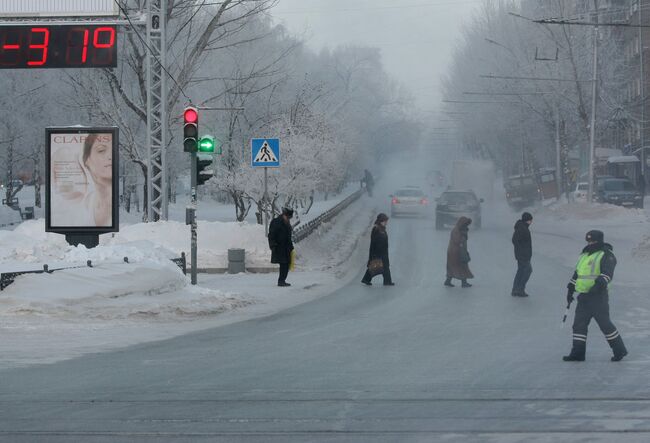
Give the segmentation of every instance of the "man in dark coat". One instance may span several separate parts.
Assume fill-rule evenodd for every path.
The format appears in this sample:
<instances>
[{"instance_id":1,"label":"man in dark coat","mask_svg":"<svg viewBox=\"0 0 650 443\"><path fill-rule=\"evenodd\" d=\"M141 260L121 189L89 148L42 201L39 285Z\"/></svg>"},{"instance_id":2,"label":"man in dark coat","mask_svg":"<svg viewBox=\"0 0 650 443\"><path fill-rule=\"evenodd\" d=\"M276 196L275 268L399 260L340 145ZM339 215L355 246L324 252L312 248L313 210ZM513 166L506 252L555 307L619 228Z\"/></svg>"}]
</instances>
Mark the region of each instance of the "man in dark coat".
<instances>
[{"instance_id":1,"label":"man in dark coat","mask_svg":"<svg viewBox=\"0 0 650 443\"><path fill-rule=\"evenodd\" d=\"M386 286L394 286L395 284L392 280L390 270L390 266L388 250L388 236L386 226L389 219L387 215L381 212L377 217L371 233L371 239L368 264L375 259L381 259L383 264L383 284ZM370 286L373 276L368 268L361 282Z\"/></svg>"},{"instance_id":2,"label":"man in dark coat","mask_svg":"<svg viewBox=\"0 0 650 443\"><path fill-rule=\"evenodd\" d=\"M272 220L269 226L269 231L268 238L269 246L272 252L271 263L279 264L279 269L278 286L283 287L292 286L286 280L289 271L289 267L291 260L291 253L294 248L292 241L292 227L289 220L293 217L293 210L285 207L279 216Z\"/></svg>"},{"instance_id":3,"label":"man in dark coat","mask_svg":"<svg viewBox=\"0 0 650 443\"><path fill-rule=\"evenodd\" d=\"M612 361L621 361L628 353L620 333L610 319L608 286L613 278L617 261L611 245L604 242L604 232L593 229L586 234L586 240L588 244L583 250L568 287L567 300L569 306L574 299L573 294L578 292L573 328L572 348L570 354L563 357L563 361L584 361L585 357L588 328L591 319L594 318L609 344L613 352Z\"/></svg>"},{"instance_id":4,"label":"man in dark coat","mask_svg":"<svg viewBox=\"0 0 650 443\"><path fill-rule=\"evenodd\" d=\"M451 232L447 253L447 277L444 283L445 286L454 287L451 281L453 277L461 280L463 289L473 286L466 281L474 277L469 268L468 264L470 260L470 256L467 247L469 225L472 223L472 220L464 216L459 218L454 228Z\"/></svg>"},{"instance_id":5,"label":"man in dark coat","mask_svg":"<svg viewBox=\"0 0 650 443\"><path fill-rule=\"evenodd\" d=\"M511 295L517 297L529 297L525 290L526 285L532 273L531 259L532 257L532 242L529 228L532 223L533 219L532 215L525 211L515 225L512 240L514 247L515 258L518 264L518 268L514 280Z\"/></svg>"}]
</instances>

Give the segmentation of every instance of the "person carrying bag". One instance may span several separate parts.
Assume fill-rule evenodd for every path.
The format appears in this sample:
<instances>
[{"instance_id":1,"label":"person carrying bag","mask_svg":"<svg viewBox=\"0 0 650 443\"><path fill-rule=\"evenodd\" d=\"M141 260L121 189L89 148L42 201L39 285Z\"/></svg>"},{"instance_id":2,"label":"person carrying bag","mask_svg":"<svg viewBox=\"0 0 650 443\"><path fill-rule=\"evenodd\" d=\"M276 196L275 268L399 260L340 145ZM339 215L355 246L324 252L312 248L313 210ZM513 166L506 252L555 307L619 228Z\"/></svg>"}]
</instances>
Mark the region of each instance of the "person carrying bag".
<instances>
[{"instance_id":1,"label":"person carrying bag","mask_svg":"<svg viewBox=\"0 0 650 443\"><path fill-rule=\"evenodd\" d=\"M371 233L371 238L368 263L366 272L361 282L369 286L372 285L371 281L374 276L381 274L383 275L383 284L386 286L394 286L395 284L392 280L390 268L388 249L388 236L386 228L389 219L386 214L380 213L377 217Z\"/></svg>"}]
</instances>

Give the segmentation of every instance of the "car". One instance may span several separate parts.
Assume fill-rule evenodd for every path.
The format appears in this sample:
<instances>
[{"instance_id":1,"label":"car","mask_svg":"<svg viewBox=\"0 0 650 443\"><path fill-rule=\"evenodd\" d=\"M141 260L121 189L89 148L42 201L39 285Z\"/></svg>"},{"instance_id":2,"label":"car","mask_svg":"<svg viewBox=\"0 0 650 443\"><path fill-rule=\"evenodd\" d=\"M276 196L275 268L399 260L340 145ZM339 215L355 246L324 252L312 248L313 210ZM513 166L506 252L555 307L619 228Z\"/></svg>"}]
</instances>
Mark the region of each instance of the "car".
<instances>
[{"instance_id":1,"label":"car","mask_svg":"<svg viewBox=\"0 0 650 443\"><path fill-rule=\"evenodd\" d=\"M481 204L485 200L477 198L476 194L472 191L461 191L449 190L442 193L440 197L436 200L435 221L435 225L437 230L443 229L447 225L455 225L457 221L462 215L471 218L475 227L480 228L482 223L481 214Z\"/></svg>"},{"instance_id":2,"label":"car","mask_svg":"<svg viewBox=\"0 0 650 443\"><path fill-rule=\"evenodd\" d=\"M601 180L598 184L595 198L598 202L630 207L643 208L643 195L637 189L633 182L626 178L609 178Z\"/></svg>"},{"instance_id":3,"label":"car","mask_svg":"<svg viewBox=\"0 0 650 443\"><path fill-rule=\"evenodd\" d=\"M403 215L420 216L425 216L428 211L428 200L421 188L413 186L408 186L397 190L391 197L391 216L395 217Z\"/></svg>"},{"instance_id":4,"label":"car","mask_svg":"<svg viewBox=\"0 0 650 443\"><path fill-rule=\"evenodd\" d=\"M531 205L542 199L542 195L541 190L538 186L534 175L523 174L508 177L503 184L506 191L506 198L509 205L514 209L518 210Z\"/></svg>"},{"instance_id":5,"label":"car","mask_svg":"<svg viewBox=\"0 0 650 443\"><path fill-rule=\"evenodd\" d=\"M573 196L575 201L586 202L588 193L589 183L587 182L581 182L577 183L576 188L573 192Z\"/></svg>"}]
</instances>

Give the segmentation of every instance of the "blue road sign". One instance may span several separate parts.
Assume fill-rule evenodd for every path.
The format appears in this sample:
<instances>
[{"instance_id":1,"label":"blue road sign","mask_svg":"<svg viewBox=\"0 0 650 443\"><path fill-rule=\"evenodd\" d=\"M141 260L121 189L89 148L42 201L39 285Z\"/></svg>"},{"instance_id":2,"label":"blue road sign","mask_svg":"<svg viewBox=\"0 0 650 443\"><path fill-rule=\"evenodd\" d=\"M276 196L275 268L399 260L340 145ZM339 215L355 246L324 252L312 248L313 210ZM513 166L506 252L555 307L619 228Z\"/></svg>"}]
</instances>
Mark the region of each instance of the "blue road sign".
<instances>
[{"instance_id":1,"label":"blue road sign","mask_svg":"<svg viewBox=\"0 0 650 443\"><path fill-rule=\"evenodd\" d=\"M280 167L280 140L278 139L266 138L268 139L261 138L256 139L251 139L252 167Z\"/></svg>"}]
</instances>

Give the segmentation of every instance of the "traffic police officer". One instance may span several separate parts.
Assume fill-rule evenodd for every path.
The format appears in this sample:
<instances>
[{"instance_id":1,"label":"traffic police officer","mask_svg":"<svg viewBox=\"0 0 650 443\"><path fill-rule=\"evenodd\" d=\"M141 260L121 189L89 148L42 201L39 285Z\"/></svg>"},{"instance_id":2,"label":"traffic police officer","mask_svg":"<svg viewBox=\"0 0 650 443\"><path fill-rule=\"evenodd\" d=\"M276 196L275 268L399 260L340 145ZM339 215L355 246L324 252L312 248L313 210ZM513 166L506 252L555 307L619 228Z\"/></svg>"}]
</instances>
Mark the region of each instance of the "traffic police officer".
<instances>
[{"instance_id":1,"label":"traffic police officer","mask_svg":"<svg viewBox=\"0 0 650 443\"><path fill-rule=\"evenodd\" d=\"M573 342L572 349L569 355L563 357L563 361L585 361L585 356L588 325L592 317L595 319L613 351L612 361L619 361L628 354L619 332L610 319L608 297L608 285L613 278L615 266L617 262L610 244L604 242L604 232L593 229L586 234L586 240L588 244L583 250L578 262L572 279L568 286L567 301L569 305L573 299L573 293L578 292L577 302L573 326Z\"/></svg>"}]
</instances>

